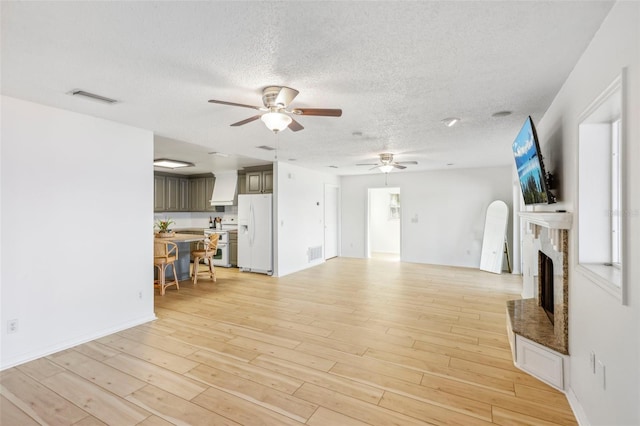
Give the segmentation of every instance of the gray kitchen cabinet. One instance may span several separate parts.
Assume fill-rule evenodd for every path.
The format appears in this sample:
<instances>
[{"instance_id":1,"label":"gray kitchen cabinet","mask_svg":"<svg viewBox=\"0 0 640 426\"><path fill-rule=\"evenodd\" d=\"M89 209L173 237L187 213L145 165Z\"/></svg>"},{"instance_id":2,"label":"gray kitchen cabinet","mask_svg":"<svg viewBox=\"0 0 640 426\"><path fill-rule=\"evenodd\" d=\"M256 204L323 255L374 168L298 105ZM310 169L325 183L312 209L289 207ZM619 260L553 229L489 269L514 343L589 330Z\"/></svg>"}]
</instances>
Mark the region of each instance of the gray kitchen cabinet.
<instances>
[{"instance_id":1,"label":"gray kitchen cabinet","mask_svg":"<svg viewBox=\"0 0 640 426\"><path fill-rule=\"evenodd\" d=\"M165 176L160 176L154 175L154 212L160 212L165 211Z\"/></svg>"},{"instance_id":2,"label":"gray kitchen cabinet","mask_svg":"<svg viewBox=\"0 0 640 426\"><path fill-rule=\"evenodd\" d=\"M180 196L179 192L180 188L179 182L179 178L175 177L167 176L165 178L165 201L164 199L165 208L164 206L165 211L171 211L171 212L179 210L179 202Z\"/></svg>"},{"instance_id":3,"label":"gray kitchen cabinet","mask_svg":"<svg viewBox=\"0 0 640 426\"><path fill-rule=\"evenodd\" d=\"M205 211L205 195L206 189L205 178L195 178L190 180L189 185L189 201L190 211L195 212L200 212Z\"/></svg>"},{"instance_id":4,"label":"gray kitchen cabinet","mask_svg":"<svg viewBox=\"0 0 640 426\"><path fill-rule=\"evenodd\" d=\"M273 170L265 170L263 171L252 171L246 173L246 189L245 193L249 194L268 193L273 193Z\"/></svg>"},{"instance_id":5,"label":"gray kitchen cabinet","mask_svg":"<svg viewBox=\"0 0 640 426\"><path fill-rule=\"evenodd\" d=\"M238 174L237 189L237 195L244 194L246 193L246 174L242 173L244 174ZM237 206L237 198L235 203Z\"/></svg>"},{"instance_id":6,"label":"gray kitchen cabinet","mask_svg":"<svg viewBox=\"0 0 640 426\"><path fill-rule=\"evenodd\" d=\"M178 205L178 211L190 211L189 198L189 179L185 178L179 178L179 188L178 192L179 196Z\"/></svg>"},{"instance_id":7,"label":"gray kitchen cabinet","mask_svg":"<svg viewBox=\"0 0 640 426\"><path fill-rule=\"evenodd\" d=\"M238 248L237 242L238 240L238 236L237 232L229 232L229 263L233 266L237 266Z\"/></svg>"}]
</instances>

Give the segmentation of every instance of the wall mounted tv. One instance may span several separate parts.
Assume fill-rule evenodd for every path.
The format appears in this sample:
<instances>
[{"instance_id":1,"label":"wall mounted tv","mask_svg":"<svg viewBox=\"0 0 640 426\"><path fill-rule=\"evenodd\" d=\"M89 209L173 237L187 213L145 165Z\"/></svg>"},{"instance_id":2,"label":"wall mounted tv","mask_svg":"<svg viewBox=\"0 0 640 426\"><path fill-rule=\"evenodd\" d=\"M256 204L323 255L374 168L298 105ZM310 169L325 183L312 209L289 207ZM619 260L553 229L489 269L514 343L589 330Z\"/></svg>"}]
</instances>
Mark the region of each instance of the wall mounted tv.
<instances>
[{"instance_id":1,"label":"wall mounted tv","mask_svg":"<svg viewBox=\"0 0 640 426\"><path fill-rule=\"evenodd\" d=\"M529 205L534 204L550 204L556 202L556 198L550 191L550 176L545 171L536 131L531 117L529 115L512 145L517 170L521 188L525 204Z\"/></svg>"}]
</instances>

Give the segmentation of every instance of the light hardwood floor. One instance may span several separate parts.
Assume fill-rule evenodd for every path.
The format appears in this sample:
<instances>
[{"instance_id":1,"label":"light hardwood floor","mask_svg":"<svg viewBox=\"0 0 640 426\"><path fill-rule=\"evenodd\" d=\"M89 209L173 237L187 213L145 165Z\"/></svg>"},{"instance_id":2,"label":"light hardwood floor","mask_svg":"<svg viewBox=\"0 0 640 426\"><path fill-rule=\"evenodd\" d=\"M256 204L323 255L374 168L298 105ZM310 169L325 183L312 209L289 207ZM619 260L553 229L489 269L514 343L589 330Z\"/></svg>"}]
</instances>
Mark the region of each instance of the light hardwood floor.
<instances>
[{"instance_id":1,"label":"light hardwood floor","mask_svg":"<svg viewBox=\"0 0 640 426\"><path fill-rule=\"evenodd\" d=\"M217 268L217 283L202 279L195 288L190 282L182 282L179 292L170 287L164 297L156 296L157 320L2 372L0 376L1 425L63 424L84 425L286 425L303 424L324 426L448 424L467 425L491 424L526 425L577 424L564 395L514 367L505 331L505 300L519 298L520 276L496 275L471 269L371 260L339 258L281 279Z\"/></svg>"}]
</instances>

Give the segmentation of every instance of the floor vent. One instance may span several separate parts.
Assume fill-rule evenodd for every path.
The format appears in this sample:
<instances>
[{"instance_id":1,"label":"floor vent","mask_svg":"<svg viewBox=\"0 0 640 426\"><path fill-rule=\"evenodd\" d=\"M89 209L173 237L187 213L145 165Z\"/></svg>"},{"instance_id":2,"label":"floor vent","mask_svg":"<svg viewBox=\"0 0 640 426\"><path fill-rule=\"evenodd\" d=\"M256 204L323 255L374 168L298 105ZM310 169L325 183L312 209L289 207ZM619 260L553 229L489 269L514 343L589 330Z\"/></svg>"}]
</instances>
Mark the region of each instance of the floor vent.
<instances>
[{"instance_id":1,"label":"floor vent","mask_svg":"<svg viewBox=\"0 0 640 426\"><path fill-rule=\"evenodd\" d=\"M311 262L315 260L323 258L322 257L322 246L315 246L317 247L312 247L308 248L308 261Z\"/></svg>"}]
</instances>

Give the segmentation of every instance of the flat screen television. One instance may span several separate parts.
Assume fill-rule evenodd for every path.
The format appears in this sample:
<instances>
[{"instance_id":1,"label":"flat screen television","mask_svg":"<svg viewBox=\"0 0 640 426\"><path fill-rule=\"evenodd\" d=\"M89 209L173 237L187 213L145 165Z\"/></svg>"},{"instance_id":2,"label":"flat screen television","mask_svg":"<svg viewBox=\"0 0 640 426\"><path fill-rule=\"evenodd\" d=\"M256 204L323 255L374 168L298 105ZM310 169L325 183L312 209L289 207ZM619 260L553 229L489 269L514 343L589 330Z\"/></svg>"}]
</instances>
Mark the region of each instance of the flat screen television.
<instances>
[{"instance_id":1,"label":"flat screen television","mask_svg":"<svg viewBox=\"0 0 640 426\"><path fill-rule=\"evenodd\" d=\"M539 204L550 204L556 201L555 197L550 191L548 178L549 178L545 170L535 127L530 115L526 120L512 145L517 170L524 201L526 205Z\"/></svg>"}]
</instances>

